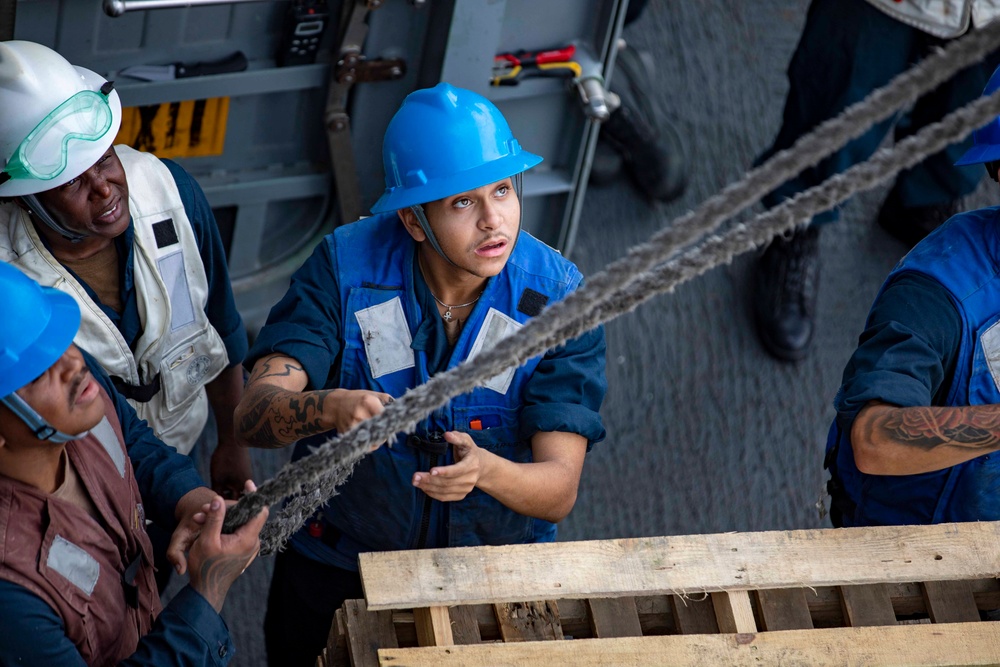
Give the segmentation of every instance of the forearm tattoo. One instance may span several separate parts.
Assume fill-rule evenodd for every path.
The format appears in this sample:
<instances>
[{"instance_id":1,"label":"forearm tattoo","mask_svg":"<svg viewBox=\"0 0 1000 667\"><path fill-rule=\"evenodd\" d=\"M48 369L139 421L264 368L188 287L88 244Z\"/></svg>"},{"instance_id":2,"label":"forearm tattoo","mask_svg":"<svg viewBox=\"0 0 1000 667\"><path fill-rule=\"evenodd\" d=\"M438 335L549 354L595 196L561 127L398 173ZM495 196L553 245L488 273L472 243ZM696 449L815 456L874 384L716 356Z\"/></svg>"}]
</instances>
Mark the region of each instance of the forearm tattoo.
<instances>
[{"instance_id":1,"label":"forearm tattoo","mask_svg":"<svg viewBox=\"0 0 1000 667\"><path fill-rule=\"evenodd\" d=\"M887 436L901 443L926 450L945 445L966 449L996 449L1000 443L1000 410L984 406L980 409L962 409L934 407L922 407L890 410L882 419L877 420L875 426L879 426Z\"/></svg>"},{"instance_id":2,"label":"forearm tattoo","mask_svg":"<svg viewBox=\"0 0 1000 667\"><path fill-rule=\"evenodd\" d=\"M245 568L246 558L241 555L221 555L209 558L202 562L197 574L197 585L196 590L218 611L220 612L231 584L238 578Z\"/></svg>"},{"instance_id":3,"label":"forearm tattoo","mask_svg":"<svg viewBox=\"0 0 1000 667\"><path fill-rule=\"evenodd\" d=\"M239 431L242 437L253 446L265 448L282 447L304 437L329 430L322 422L324 402L332 390L309 392L303 395L265 384L260 384L249 390L244 400L252 401L250 407L244 411L239 423ZM252 386L255 380L278 376L288 376L293 371L303 371L302 367L284 362L280 368L273 368L271 362L265 362L255 370L248 384Z\"/></svg>"}]
</instances>

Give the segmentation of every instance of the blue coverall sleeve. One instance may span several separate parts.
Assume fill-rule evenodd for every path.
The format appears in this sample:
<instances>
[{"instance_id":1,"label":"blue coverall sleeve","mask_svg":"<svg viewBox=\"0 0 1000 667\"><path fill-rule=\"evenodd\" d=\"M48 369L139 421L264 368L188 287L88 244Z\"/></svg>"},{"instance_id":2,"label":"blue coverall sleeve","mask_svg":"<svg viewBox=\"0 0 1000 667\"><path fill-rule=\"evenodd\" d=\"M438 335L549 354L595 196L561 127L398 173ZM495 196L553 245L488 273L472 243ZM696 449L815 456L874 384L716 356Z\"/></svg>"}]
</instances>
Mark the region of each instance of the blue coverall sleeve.
<instances>
[{"instance_id":1,"label":"blue coverall sleeve","mask_svg":"<svg viewBox=\"0 0 1000 667\"><path fill-rule=\"evenodd\" d=\"M221 667L228 664L236 653L226 624L205 599L189 586L181 590L162 612L150 632L141 639L135 653L118 664L131 667L156 667L173 664L214 666ZM71 640L66 636L64 622L47 603L20 585L0 580L0 627L4 628L5 639L0 644L0 665L58 665L62 667L85 667L86 663Z\"/></svg>"},{"instance_id":2,"label":"blue coverall sleeve","mask_svg":"<svg viewBox=\"0 0 1000 667\"><path fill-rule=\"evenodd\" d=\"M115 389L106 373L91 355L83 351L84 357L94 377L111 397L116 409L128 453L134 469L136 481L147 517L168 531L172 531L176 524L174 513L177 503L183 495L197 487L206 486L196 469L192 459L179 453L158 439L146 422L138 417L131 405Z\"/></svg>"},{"instance_id":3,"label":"blue coverall sleeve","mask_svg":"<svg viewBox=\"0 0 1000 667\"><path fill-rule=\"evenodd\" d=\"M520 436L528 440L537 432L555 431L576 433L586 438L589 447L605 438L606 434L599 411L607 389L605 370L606 352L604 329L600 326L546 353L536 368L525 388L524 403L520 419Z\"/></svg>"},{"instance_id":4,"label":"blue coverall sleeve","mask_svg":"<svg viewBox=\"0 0 1000 667\"><path fill-rule=\"evenodd\" d=\"M341 348L341 325L338 269L332 248L333 238L330 234L317 247L309 258L292 276L289 288L280 301L273 307L246 360L246 368L252 371L253 364L262 357L277 353L293 358L301 364L308 376L307 390L328 388L332 380L336 361Z\"/></svg>"},{"instance_id":5,"label":"blue coverall sleeve","mask_svg":"<svg viewBox=\"0 0 1000 667\"><path fill-rule=\"evenodd\" d=\"M199 248L208 284L208 298L205 309L208 319L221 337L226 348L230 367L242 363L248 348L247 334L241 317L236 307L228 271L228 262L214 214L202 190L194 178L179 165L170 160L161 160L172 174L177 185L185 211L191 223Z\"/></svg>"},{"instance_id":6,"label":"blue coverall sleeve","mask_svg":"<svg viewBox=\"0 0 1000 667\"><path fill-rule=\"evenodd\" d=\"M921 274L903 273L887 286L873 306L865 329L859 338L859 345L845 368L842 384L834 403L839 426L848 433L858 412L870 401L876 400L902 407L937 405L945 397L938 395L950 385L960 344L962 327L961 318L948 292L936 281Z\"/></svg>"}]
</instances>

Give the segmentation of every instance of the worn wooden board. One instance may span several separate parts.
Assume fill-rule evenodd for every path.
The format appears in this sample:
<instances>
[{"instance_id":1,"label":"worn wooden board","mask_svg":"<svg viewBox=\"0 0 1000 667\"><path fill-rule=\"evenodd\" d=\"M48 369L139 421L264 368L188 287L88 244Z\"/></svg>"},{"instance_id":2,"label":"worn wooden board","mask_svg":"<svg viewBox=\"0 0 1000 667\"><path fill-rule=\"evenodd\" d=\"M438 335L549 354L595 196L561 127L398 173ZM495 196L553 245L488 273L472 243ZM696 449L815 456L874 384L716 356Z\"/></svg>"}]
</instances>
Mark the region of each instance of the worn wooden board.
<instances>
[{"instance_id":1,"label":"worn wooden board","mask_svg":"<svg viewBox=\"0 0 1000 667\"><path fill-rule=\"evenodd\" d=\"M951 581L947 582L927 582L923 584L925 601L927 605L929 616L934 623L944 623L971 622L980 620L979 611L976 604L971 583L967 581Z\"/></svg>"},{"instance_id":2,"label":"worn wooden board","mask_svg":"<svg viewBox=\"0 0 1000 667\"><path fill-rule=\"evenodd\" d=\"M711 594L719 630L723 633L755 633L757 629L748 591L725 591Z\"/></svg>"},{"instance_id":3,"label":"worn wooden board","mask_svg":"<svg viewBox=\"0 0 1000 667\"><path fill-rule=\"evenodd\" d=\"M351 664L354 667L370 667L378 664L376 651L380 648L399 646L392 622L392 613L384 611L369 614L364 600L347 600L344 604L344 621Z\"/></svg>"},{"instance_id":4,"label":"worn wooden board","mask_svg":"<svg viewBox=\"0 0 1000 667\"><path fill-rule=\"evenodd\" d=\"M719 628L715 613L712 599L709 593L700 598L686 597L677 595L669 597L674 619L676 632L680 634L690 634L719 633Z\"/></svg>"},{"instance_id":5,"label":"worn wooden board","mask_svg":"<svg viewBox=\"0 0 1000 667\"><path fill-rule=\"evenodd\" d=\"M343 607L336 610L335 615L327 641L327 645L323 653L320 657L326 665L333 666L349 664L346 623Z\"/></svg>"},{"instance_id":6,"label":"worn wooden board","mask_svg":"<svg viewBox=\"0 0 1000 667\"><path fill-rule=\"evenodd\" d=\"M888 587L884 584L867 584L869 585L845 586L841 587L844 617L852 627L896 625L897 621L890 597Z\"/></svg>"},{"instance_id":7,"label":"worn wooden board","mask_svg":"<svg viewBox=\"0 0 1000 667\"><path fill-rule=\"evenodd\" d=\"M449 611L451 619L453 633L454 643L459 645L472 644L479 644L482 640L479 625L474 608L470 606L463 606L461 607L452 607Z\"/></svg>"},{"instance_id":8,"label":"worn wooden board","mask_svg":"<svg viewBox=\"0 0 1000 667\"><path fill-rule=\"evenodd\" d=\"M853 584L951 580L995 577L1000 571L1000 522L975 523L695 535L451 549L433 549L362 554L358 559L370 610L516 601L666 594Z\"/></svg>"},{"instance_id":9,"label":"worn wooden board","mask_svg":"<svg viewBox=\"0 0 1000 667\"><path fill-rule=\"evenodd\" d=\"M590 612L591 628L593 636L599 638L641 636L642 630L634 597L623 597L588 600L587 605Z\"/></svg>"},{"instance_id":10,"label":"worn wooden board","mask_svg":"<svg viewBox=\"0 0 1000 667\"><path fill-rule=\"evenodd\" d=\"M756 591L763 629L768 631L806 629L810 629L814 627L804 589L772 589Z\"/></svg>"},{"instance_id":11,"label":"worn wooden board","mask_svg":"<svg viewBox=\"0 0 1000 667\"><path fill-rule=\"evenodd\" d=\"M428 608L418 608L413 610L418 646L449 646L455 643L453 635L450 615L448 607L432 607Z\"/></svg>"},{"instance_id":12,"label":"worn wooden board","mask_svg":"<svg viewBox=\"0 0 1000 667\"><path fill-rule=\"evenodd\" d=\"M493 606L500 630L501 637L504 642L516 642L564 639L557 604L551 601L527 602L499 603Z\"/></svg>"},{"instance_id":13,"label":"worn wooden board","mask_svg":"<svg viewBox=\"0 0 1000 667\"><path fill-rule=\"evenodd\" d=\"M845 665L878 665L882 667L921 667L991 665L1000 664L1000 623L964 623L779 631L754 634L688 635L501 644L487 644L441 648L385 649L379 651L379 664L385 667L522 667L529 665L583 667L670 665L679 667L780 665L810 667L841 667Z\"/></svg>"}]
</instances>

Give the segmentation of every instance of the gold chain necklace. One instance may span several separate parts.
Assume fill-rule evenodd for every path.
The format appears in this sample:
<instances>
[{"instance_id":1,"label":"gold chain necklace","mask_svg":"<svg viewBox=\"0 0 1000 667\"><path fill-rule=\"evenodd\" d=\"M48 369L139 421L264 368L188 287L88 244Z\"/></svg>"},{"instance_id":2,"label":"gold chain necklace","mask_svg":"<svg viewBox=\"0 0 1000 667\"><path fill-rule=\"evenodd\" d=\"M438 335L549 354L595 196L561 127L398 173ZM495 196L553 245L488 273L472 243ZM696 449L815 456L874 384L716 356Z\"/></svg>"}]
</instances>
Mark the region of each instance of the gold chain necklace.
<instances>
[{"instance_id":1,"label":"gold chain necklace","mask_svg":"<svg viewBox=\"0 0 1000 667\"><path fill-rule=\"evenodd\" d=\"M450 305L445 303L439 299L428 288L428 292L431 293L433 299L440 305L446 308L446 310L442 315L443 319L447 322L451 321L453 317L451 310L454 308L464 308L473 305L478 301L482 294L482 292L473 300L464 304Z\"/></svg>"}]
</instances>

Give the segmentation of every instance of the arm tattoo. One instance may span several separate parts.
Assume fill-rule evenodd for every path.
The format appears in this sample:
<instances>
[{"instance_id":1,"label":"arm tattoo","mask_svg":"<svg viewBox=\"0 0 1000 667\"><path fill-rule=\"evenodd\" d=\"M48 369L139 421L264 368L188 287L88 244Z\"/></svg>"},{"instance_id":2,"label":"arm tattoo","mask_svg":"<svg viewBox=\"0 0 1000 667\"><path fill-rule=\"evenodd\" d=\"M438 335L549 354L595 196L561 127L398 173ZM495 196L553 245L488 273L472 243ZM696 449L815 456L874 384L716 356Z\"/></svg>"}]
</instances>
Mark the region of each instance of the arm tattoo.
<instances>
[{"instance_id":1,"label":"arm tattoo","mask_svg":"<svg viewBox=\"0 0 1000 667\"><path fill-rule=\"evenodd\" d=\"M332 390L325 390L312 392L302 395L264 384L254 388L250 397L254 402L240 419L239 428L242 437L253 446L264 448L275 448L282 447L304 437L331 430L322 424L322 414L324 401Z\"/></svg>"},{"instance_id":2,"label":"arm tattoo","mask_svg":"<svg viewBox=\"0 0 1000 667\"><path fill-rule=\"evenodd\" d=\"M197 589L216 610L220 612L229 589L232 584L240 575L245 567L246 559L242 557L230 555L222 555L206 559L201 565L198 574L199 584Z\"/></svg>"},{"instance_id":3,"label":"arm tattoo","mask_svg":"<svg viewBox=\"0 0 1000 667\"><path fill-rule=\"evenodd\" d=\"M305 372L303 367L299 365L287 363L281 364L283 370L273 369L271 361L263 361L259 369L255 368L250 378L250 382L260 379L270 377L286 377L290 376L292 371L296 371Z\"/></svg>"},{"instance_id":4,"label":"arm tattoo","mask_svg":"<svg viewBox=\"0 0 1000 667\"><path fill-rule=\"evenodd\" d=\"M921 407L894 410L886 415L881 426L887 435L898 442L925 450L944 445L966 449L994 449L1000 445L1000 412L995 409L965 410L961 411L949 408Z\"/></svg>"},{"instance_id":5,"label":"arm tattoo","mask_svg":"<svg viewBox=\"0 0 1000 667\"><path fill-rule=\"evenodd\" d=\"M291 415L285 416L277 412L275 414L275 422L283 425L278 431L279 435L290 437L299 438L323 432L330 429L321 424L324 401L332 390L321 390L323 391L312 392L304 396L289 398L288 405Z\"/></svg>"}]
</instances>

